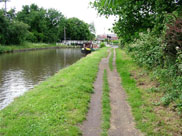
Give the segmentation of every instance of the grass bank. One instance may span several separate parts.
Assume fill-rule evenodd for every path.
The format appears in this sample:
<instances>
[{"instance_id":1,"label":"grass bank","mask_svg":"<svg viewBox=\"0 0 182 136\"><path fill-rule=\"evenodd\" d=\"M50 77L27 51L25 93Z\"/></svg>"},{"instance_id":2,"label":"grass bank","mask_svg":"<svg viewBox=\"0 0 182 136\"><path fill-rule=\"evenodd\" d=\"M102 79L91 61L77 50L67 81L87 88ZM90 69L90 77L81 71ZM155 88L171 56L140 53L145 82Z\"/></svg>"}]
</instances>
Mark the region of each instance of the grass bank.
<instances>
[{"instance_id":1,"label":"grass bank","mask_svg":"<svg viewBox=\"0 0 182 136\"><path fill-rule=\"evenodd\" d=\"M105 70L104 69L103 82L103 90L102 105L102 136L108 136L108 130L110 127L110 118L111 114L110 99L109 93L110 91L108 81L107 75L107 71Z\"/></svg>"},{"instance_id":2,"label":"grass bank","mask_svg":"<svg viewBox=\"0 0 182 136\"><path fill-rule=\"evenodd\" d=\"M132 109L132 111L136 121L136 126L144 133L148 136L167 136L180 135L182 134L181 130L182 126L182 119L178 116L174 112L163 106L159 104L160 98L163 94L161 92L155 91L151 91L154 89L151 89L157 85L156 81L152 81L145 70L137 66L136 64L123 50L117 49L117 53L116 60L117 70L119 73L122 79L122 84L128 96L128 101Z\"/></svg>"},{"instance_id":3,"label":"grass bank","mask_svg":"<svg viewBox=\"0 0 182 136\"><path fill-rule=\"evenodd\" d=\"M80 129L77 125L83 121L86 117L86 114L88 110L88 106L91 96L93 92L93 83L95 80L98 70L98 66L101 59L102 58L107 56L107 48L103 48L95 52L80 60L76 63L67 68L60 71L52 77L41 83L33 89L25 93L23 96L16 98L14 102L0 112L0 135L9 136L58 136L74 136L81 135Z\"/></svg>"},{"instance_id":4,"label":"grass bank","mask_svg":"<svg viewBox=\"0 0 182 136\"><path fill-rule=\"evenodd\" d=\"M69 47L74 47L76 46L71 46L70 44L70 46L59 44L54 44L38 43L25 43L21 45L5 45L7 46L3 45L0 45L0 53L5 53L17 51L24 51L32 49L36 50L35 49L47 48L56 47L61 47L59 48L64 47L62 48Z\"/></svg>"}]
</instances>

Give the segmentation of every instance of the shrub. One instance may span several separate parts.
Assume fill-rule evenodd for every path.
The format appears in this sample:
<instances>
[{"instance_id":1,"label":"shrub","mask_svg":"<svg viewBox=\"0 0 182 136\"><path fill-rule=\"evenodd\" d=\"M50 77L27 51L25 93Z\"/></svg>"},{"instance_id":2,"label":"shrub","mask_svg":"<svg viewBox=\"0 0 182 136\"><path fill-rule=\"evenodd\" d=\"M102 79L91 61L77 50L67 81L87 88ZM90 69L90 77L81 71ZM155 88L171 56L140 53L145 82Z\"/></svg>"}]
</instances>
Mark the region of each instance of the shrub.
<instances>
[{"instance_id":1,"label":"shrub","mask_svg":"<svg viewBox=\"0 0 182 136\"><path fill-rule=\"evenodd\" d=\"M100 48L106 47L105 43L103 41L100 45Z\"/></svg>"},{"instance_id":2,"label":"shrub","mask_svg":"<svg viewBox=\"0 0 182 136\"><path fill-rule=\"evenodd\" d=\"M174 24L169 24L168 27L165 37L166 46L164 51L166 51L164 52L168 55L176 58L177 56L178 50L182 50L182 18L178 18L172 23Z\"/></svg>"},{"instance_id":3,"label":"shrub","mask_svg":"<svg viewBox=\"0 0 182 136\"><path fill-rule=\"evenodd\" d=\"M163 50L161 45L162 43L162 39L150 34L151 33L143 34L145 33L140 33L140 35L139 39L138 39L131 44L128 45L128 50L131 52L133 52L132 55L136 61L137 62L142 65L148 68L154 68L154 67L163 65Z\"/></svg>"},{"instance_id":4,"label":"shrub","mask_svg":"<svg viewBox=\"0 0 182 136\"><path fill-rule=\"evenodd\" d=\"M119 40L113 40L112 43L117 45L118 43L119 45Z\"/></svg>"},{"instance_id":5,"label":"shrub","mask_svg":"<svg viewBox=\"0 0 182 136\"><path fill-rule=\"evenodd\" d=\"M169 54L167 58L166 55L166 46L170 46L164 44L162 38L154 35L150 33L144 34L145 33L140 33L140 37L134 42L128 45L128 50L132 55L136 62L140 65L147 67L148 69L152 69L152 75L157 79L161 86L161 90L165 91L164 92L164 96L161 99L161 103L165 105L169 105L171 102L175 102L175 108L177 108L180 114L182 111L182 103L181 105L182 99L182 79L181 75L182 71L182 57L181 48L177 50L176 57L175 61L172 62L171 60L169 61L170 56ZM174 46L176 46L175 43Z\"/></svg>"},{"instance_id":6,"label":"shrub","mask_svg":"<svg viewBox=\"0 0 182 136\"><path fill-rule=\"evenodd\" d=\"M22 22L16 21L12 21L11 23L10 21L9 30L9 38L6 43L7 44L19 44L23 43L26 39L28 32L28 28L30 27L26 24Z\"/></svg>"}]
</instances>

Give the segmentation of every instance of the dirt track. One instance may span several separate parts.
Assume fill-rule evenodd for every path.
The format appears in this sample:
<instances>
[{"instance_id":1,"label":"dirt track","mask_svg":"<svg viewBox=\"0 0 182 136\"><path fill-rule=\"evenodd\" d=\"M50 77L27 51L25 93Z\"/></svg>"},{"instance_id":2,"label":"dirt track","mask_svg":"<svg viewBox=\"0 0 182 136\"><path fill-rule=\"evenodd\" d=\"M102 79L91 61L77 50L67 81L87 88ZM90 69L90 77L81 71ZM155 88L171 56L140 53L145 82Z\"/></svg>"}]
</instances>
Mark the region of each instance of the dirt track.
<instances>
[{"instance_id":1,"label":"dirt track","mask_svg":"<svg viewBox=\"0 0 182 136\"><path fill-rule=\"evenodd\" d=\"M110 87L110 91L111 111L110 128L108 134L110 136L139 136L143 135L135 128L135 123L134 123L130 107L127 102L126 99L126 95L121 85L121 80L116 68L115 64L116 54L114 49L113 67L114 67L113 71L110 71L108 64L109 59L111 52L108 57L101 60L99 67L99 70L97 78L94 84L94 88L95 92L92 96L90 104L90 108L88 112L87 119L83 124L81 127L82 133L83 131L83 136L100 136L102 131L101 127L102 103L101 104L102 99L102 95L103 77L104 69L107 69L109 86Z\"/></svg>"},{"instance_id":2,"label":"dirt track","mask_svg":"<svg viewBox=\"0 0 182 136\"><path fill-rule=\"evenodd\" d=\"M114 67L113 71L108 70L108 80L110 88L110 92L111 110L111 118L110 123L109 136L139 136L141 135L139 131L136 129L135 128L135 123L134 123L130 107L127 102L126 99L126 95L121 85L121 80L116 68L115 62L116 56L115 50L114 49L113 67Z\"/></svg>"},{"instance_id":3,"label":"dirt track","mask_svg":"<svg viewBox=\"0 0 182 136\"><path fill-rule=\"evenodd\" d=\"M101 124L102 106L102 94L103 82L103 78L104 68L105 70L108 66L109 55L107 58L103 58L100 63L99 65L99 69L98 73L97 78L94 84L94 94L92 96L90 104L89 109L87 116L87 120L83 122L83 126L82 124L81 128L83 136L100 136L102 130L101 129Z\"/></svg>"}]
</instances>

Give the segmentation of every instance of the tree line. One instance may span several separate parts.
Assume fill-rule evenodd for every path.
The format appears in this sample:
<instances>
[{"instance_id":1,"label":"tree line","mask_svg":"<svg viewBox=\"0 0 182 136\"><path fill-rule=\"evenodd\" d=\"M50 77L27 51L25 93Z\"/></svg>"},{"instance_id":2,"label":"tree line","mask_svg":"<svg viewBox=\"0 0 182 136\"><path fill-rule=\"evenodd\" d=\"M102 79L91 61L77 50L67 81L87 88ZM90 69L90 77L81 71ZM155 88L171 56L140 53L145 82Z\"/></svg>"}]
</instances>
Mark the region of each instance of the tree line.
<instances>
[{"instance_id":1,"label":"tree line","mask_svg":"<svg viewBox=\"0 0 182 136\"><path fill-rule=\"evenodd\" d=\"M20 44L26 41L38 43L38 42L53 43L58 42L62 40L64 40L64 30L66 34L66 38L72 40L90 40L94 39L95 35L95 31L94 24L88 24L81 20L77 18L67 18L60 12L54 9L47 9L41 8L34 4L31 5L27 5L23 6L22 10L16 13L15 9L11 9L10 11L6 12L2 9L0 11L0 44L4 45L15 44Z\"/></svg>"}]
</instances>

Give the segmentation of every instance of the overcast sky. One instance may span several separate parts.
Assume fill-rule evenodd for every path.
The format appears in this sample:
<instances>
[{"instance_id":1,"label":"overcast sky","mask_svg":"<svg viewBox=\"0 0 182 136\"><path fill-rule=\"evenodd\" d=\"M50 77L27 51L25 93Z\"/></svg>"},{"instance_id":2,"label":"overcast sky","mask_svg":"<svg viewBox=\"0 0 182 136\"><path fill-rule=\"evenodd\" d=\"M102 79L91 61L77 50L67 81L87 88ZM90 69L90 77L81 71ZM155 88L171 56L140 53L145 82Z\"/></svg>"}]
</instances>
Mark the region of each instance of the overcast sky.
<instances>
[{"instance_id":1,"label":"overcast sky","mask_svg":"<svg viewBox=\"0 0 182 136\"><path fill-rule=\"evenodd\" d=\"M49 8L53 8L58 10L62 12L65 16L69 18L72 17L76 17L88 23L90 23L94 22L97 34L112 33L107 29L112 28L112 24L114 23L114 17L109 17L111 18L107 19L104 17L99 17L97 13L98 12L91 8L90 9L89 2L94 0L10 0L7 4L8 11L10 8L14 8L18 11L21 10L23 5L29 5L33 3L37 4L39 7L43 7L47 9ZM4 7L4 3L0 3L0 8Z\"/></svg>"}]
</instances>

